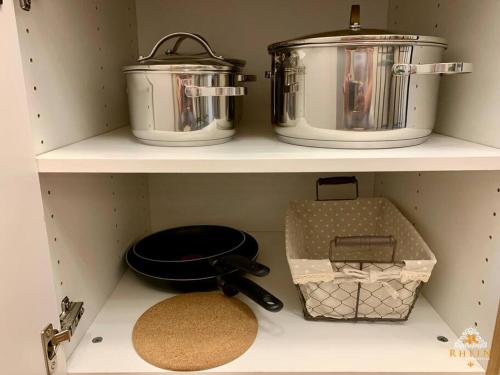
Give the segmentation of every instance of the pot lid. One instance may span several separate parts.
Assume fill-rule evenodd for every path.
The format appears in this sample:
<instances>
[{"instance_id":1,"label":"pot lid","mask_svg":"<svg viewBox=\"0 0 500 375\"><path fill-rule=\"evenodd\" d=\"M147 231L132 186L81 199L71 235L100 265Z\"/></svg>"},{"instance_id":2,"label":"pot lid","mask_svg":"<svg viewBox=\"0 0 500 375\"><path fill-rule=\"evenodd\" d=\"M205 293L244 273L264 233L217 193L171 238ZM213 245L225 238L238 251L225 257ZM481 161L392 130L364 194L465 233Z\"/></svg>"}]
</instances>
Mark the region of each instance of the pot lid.
<instances>
[{"instance_id":1,"label":"pot lid","mask_svg":"<svg viewBox=\"0 0 500 375\"><path fill-rule=\"evenodd\" d=\"M359 43L368 44L399 44L403 43L420 44L438 44L446 48L447 44L445 39L438 37L417 35L400 33L381 29L365 29L361 27L360 20L360 5L353 5L351 9L350 20L350 25L348 29L331 31L308 35L293 39L272 44L267 48L271 52L283 47L288 47L310 45L318 45L351 44Z\"/></svg>"},{"instance_id":2,"label":"pot lid","mask_svg":"<svg viewBox=\"0 0 500 375\"><path fill-rule=\"evenodd\" d=\"M138 58L138 64L124 67L123 71L150 70L154 70L159 71L163 70L170 71L239 71L245 64L245 60L225 58L216 54L205 39L199 35L185 32L177 32L168 35L159 40L153 48L149 56ZM206 51L198 54L181 54L177 52L184 39L192 39L199 43ZM172 49L168 49L163 56L156 54L161 45L167 41L174 38L178 38L177 39Z\"/></svg>"}]
</instances>

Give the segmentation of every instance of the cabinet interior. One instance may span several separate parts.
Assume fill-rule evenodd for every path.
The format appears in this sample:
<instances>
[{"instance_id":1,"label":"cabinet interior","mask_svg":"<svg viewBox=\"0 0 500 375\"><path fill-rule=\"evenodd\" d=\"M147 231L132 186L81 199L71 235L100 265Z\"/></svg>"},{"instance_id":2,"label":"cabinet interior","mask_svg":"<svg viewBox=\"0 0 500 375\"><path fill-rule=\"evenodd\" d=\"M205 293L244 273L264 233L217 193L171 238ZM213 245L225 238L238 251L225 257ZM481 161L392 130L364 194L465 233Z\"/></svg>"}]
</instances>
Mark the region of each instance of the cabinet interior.
<instances>
[{"instance_id":1,"label":"cabinet interior","mask_svg":"<svg viewBox=\"0 0 500 375\"><path fill-rule=\"evenodd\" d=\"M221 55L248 60L245 72L258 75L258 82L248 84L250 94L245 98L243 120L237 131L243 133L262 133L271 137L269 122L269 83L263 77L270 64L266 48L272 42L311 33L347 27L350 4L361 3L363 27L385 28L446 37L451 45L444 58L451 61L474 61L477 71L468 78L442 80L436 132L479 143L499 147L498 126L494 123L499 81L487 76L495 60L473 39L479 26L481 36L489 40L495 39L488 20L500 11L500 3L486 0L478 7L467 1L431 0L412 2L408 0L308 1L293 0L249 1L100 0L76 2L56 1L34 3L31 12L16 11L35 150L38 155L126 125L128 120L125 83L121 67L148 53L158 39L168 33L183 30L202 34ZM85 302L86 312L73 340L65 346L65 353L70 356L123 276L125 268L122 256L128 245L145 234L167 227L198 223L215 223L237 227L250 232L283 232L285 208L291 199L314 199L314 184L318 177L335 175L331 173L233 174L93 174L39 174L57 295L60 300L65 296ZM426 299L457 336L467 327L478 326L486 341L491 342L497 308L500 283L493 270L500 265L498 228L500 213L500 175L499 171L355 173L360 181L360 196L385 196L391 199L415 225L436 255L438 262L430 282L422 291ZM327 193L342 196L351 194L348 188L340 188ZM480 100L487 100L487 110L481 110Z\"/></svg>"},{"instance_id":2,"label":"cabinet interior","mask_svg":"<svg viewBox=\"0 0 500 375\"><path fill-rule=\"evenodd\" d=\"M75 348L120 280L126 268L123 261L123 253L132 242L147 233L169 227L201 223L229 225L253 233L278 232L277 236L283 237L284 216L288 202L292 200L315 199L315 181L319 177L333 174L294 173L284 174L41 174L41 184L57 294L61 298L67 295L85 301L87 308L74 340L65 348L68 355ZM498 223L500 172L408 172L404 173L366 173L356 174L360 184L360 197L384 196L392 200L416 227L436 255L438 261L430 281L423 289L423 295L457 336L465 327L478 326L487 341L491 340L496 314L497 295L494 291L500 287L493 268L500 260L494 249L499 245L496 230ZM264 248L264 252L277 251L281 265L274 278L279 283L291 282L281 242L279 249ZM352 197L352 186L335 188L327 188L321 193L326 197Z\"/></svg>"}]
</instances>

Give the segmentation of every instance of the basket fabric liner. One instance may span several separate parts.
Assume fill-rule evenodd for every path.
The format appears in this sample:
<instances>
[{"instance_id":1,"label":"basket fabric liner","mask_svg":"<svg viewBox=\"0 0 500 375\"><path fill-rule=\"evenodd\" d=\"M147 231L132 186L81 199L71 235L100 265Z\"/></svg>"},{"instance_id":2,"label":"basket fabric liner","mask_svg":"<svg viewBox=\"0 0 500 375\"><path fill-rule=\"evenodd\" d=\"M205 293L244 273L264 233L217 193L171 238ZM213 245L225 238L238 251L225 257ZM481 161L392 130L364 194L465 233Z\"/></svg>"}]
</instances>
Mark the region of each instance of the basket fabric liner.
<instances>
[{"instance_id":1,"label":"basket fabric liner","mask_svg":"<svg viewBox=\"0 0 500 375\"><path fill-rule=\"evenodd\" d=\"M298 285L304 298L307 311L313 318L318 316L343 319L359 318L398 319L406 319L417 296L417 289L421 282L428 281L436 261L432 252L413 226L390 201L384 198L360 198L356 200L334 201L308 201L290 202L286 218L286 253L294 283ZM393 236L396 241L396 246L393 260L387 257L387 248L374 246L370 247L369 260L346 263L348 259L360 259L359 249L348 249L342 253L344 258L337 257L333 243L335 237L368 236ZM362 285L360 291L357 285Z\"/></svg>"}]
</instances>

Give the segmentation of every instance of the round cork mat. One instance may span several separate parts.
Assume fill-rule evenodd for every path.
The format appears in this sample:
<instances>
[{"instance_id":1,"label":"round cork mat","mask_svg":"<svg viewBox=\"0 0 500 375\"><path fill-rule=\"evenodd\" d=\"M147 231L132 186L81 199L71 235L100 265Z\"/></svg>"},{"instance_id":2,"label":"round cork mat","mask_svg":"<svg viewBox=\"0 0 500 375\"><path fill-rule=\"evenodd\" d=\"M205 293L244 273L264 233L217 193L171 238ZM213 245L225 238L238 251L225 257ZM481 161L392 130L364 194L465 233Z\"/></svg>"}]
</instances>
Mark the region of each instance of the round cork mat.
<instances>
[{"instance_id":1,"label":"round cork mat","mask_svg":"<svg viewBox=\"0 0 500 375\"><path fill-rule=\"evenodd\" d=\"M257 320L253 312L246 304L235 298L230 298L219 292L205 292L181 294L165 300L149 308L137 321L134 327L132 335L133 344L136 351L146 362L163 369L182 371L189 371L202 370L219 366L234 360L245 352L255 340L258 328Z\"/></svg>"}]
</instances>

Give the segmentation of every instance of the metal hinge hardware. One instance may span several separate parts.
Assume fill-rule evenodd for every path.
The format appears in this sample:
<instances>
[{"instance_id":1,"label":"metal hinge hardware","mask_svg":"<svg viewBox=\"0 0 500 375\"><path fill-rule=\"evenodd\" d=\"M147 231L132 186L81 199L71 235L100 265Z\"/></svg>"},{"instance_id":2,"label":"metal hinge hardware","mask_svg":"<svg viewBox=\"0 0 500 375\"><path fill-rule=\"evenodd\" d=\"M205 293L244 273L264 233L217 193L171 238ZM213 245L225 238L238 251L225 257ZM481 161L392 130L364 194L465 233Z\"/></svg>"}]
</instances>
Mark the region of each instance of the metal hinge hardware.
<instances>
[{"instance_id":1,"label":"metal hinge hardware","mask_svg":"<svg viewBox=\"0 0 500 375\"><path fill-rule=\"evenodd\" d=\"M62 311L59 317L61 330L55 329L51 323L41 332L42 349L43 347L47 375L52 375L56 368L57 350L60 344L66 341L70 341L81 318L84 312L83 302L71 302L67 296L61 301L61 309Z\"/></svg>"},{"instance_id":2,"label":"metal hinge hardware","mask_svg":"<svg viewBox=\"0 0 500 375\"><path fill-rule=\"evenodd\" d=\"M31 0L19 0L20 6L23 10L28 11L30 11L31 7Z\"/></svg>"}]
</instances>

